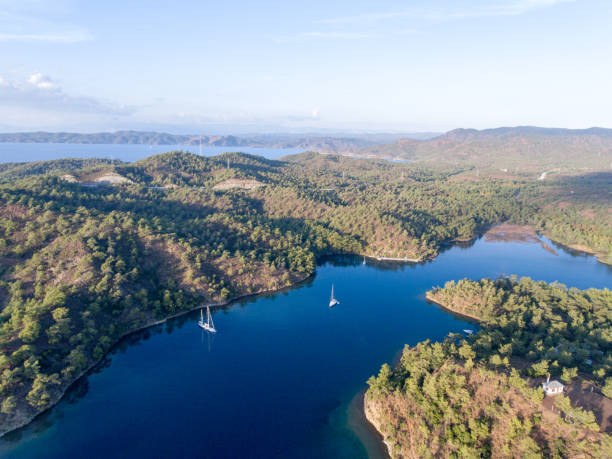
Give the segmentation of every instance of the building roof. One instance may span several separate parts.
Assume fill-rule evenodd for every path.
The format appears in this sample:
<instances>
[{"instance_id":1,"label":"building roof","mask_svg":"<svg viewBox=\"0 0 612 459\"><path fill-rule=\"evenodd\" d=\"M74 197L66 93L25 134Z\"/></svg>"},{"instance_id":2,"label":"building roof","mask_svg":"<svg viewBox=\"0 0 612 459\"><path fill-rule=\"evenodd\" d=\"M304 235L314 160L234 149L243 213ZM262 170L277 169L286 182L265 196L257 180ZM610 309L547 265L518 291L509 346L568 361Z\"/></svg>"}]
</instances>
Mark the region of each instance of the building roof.
<instances>
[{"instance_id":1,"label":"building roof","mask_svg":"<svg viewBox=\"0 0 612 459\"><path fill-rule=\"evenodd\" d=\"M558 381L557 380L553 380L553 381L546 382L543 384L543 388L546 390L551 389L563 389L564 387L564 385Z\"/></svg>"}]
</instances>

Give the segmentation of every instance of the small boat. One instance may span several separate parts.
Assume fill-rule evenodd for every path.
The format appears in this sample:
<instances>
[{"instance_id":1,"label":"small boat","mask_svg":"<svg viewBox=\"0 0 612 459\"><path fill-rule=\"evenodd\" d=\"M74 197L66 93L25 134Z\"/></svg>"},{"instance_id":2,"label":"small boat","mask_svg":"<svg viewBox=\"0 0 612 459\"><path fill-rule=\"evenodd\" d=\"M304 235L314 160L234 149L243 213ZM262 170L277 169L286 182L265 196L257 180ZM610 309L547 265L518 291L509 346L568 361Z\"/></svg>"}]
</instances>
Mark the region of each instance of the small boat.
<instances>
[{"instance_id":1,"label":"small boat","mask_svg":"<svg viewBox=\"0 0 612 459\"><path fill-rule=\"evenodd\" d=\"M331 296L331 298L329 304L329 306L330 308L340 303L338 300L334 298L334 288L332 283Z\"/></svg>"},{"instance_id":2,"label":"small boat","mask_svg":"<svg viewBox=\"0 0 612 459\"><path fill-rule=\"evenodd\" d=\"M465 329L462 331L468 335L472 335L474 332L473 330L469 329Z\"/></svg>"},{"instance_id":3,"label":"small boat","mask_svg":"<svg viewBox=\"0 0 612 459\"><path fill-rule=\"evenodd\" d=\"M212 333L216 333L216 332L210 311L210 307L208 306L206 307L207 313L207 320L208 321L204 322L203 315L203 311L201 308L201 318L199 322L198 320L198 325L205 330Z\"/></svg>"},{"instance_id":4,"label":"small boat","mask_svg":"<svg viewBox=\"0 0 612 459\"><path fill-rule=\"evenodd\" d=\"M362 264L363 265L365 266L366 264L366 260L365 256L364 256Z\"/></svg>"}]
</instances>

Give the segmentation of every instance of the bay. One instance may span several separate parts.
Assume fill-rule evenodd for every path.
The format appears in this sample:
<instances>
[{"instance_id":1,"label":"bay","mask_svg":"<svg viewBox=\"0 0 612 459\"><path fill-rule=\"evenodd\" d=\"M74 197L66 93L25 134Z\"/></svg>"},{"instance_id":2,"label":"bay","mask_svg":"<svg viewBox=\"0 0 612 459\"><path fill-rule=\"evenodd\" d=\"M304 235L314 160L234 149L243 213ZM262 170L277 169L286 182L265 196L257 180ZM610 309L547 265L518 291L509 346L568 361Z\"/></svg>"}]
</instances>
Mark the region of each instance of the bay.
<instances>
[{"instance_id":1,"label":"bay","mask_svg":"<svg viewBox=\"0 0 612 459\"><path fill-rule=\"evenodd\" d=\"M315 276L293 289L243 300L213 312L218 334L207 335L196 325L200 312L194 312L133 335L120 343L94 371L74 385L63 401L24 428L0 439L0 454L12 458L121 457L315 457L356 458L376 455L372 437L358 437L352 427L356 421L351 402L383 362L391 363L403 346L427 339L441 340L449 333L477 327L425 301L424 292L451 279L493 277L515 274L549 282L556 281L580 288L612 286L612 269L589 255L568 251L543 238L555 249L556 255L532 243L478 241L451 247L433 261L419 264L368 261L365 267L358 257L335 257L321 263ZM331 309L327 306L332 282L341 304Z\"/></svg>"}]
</instances>

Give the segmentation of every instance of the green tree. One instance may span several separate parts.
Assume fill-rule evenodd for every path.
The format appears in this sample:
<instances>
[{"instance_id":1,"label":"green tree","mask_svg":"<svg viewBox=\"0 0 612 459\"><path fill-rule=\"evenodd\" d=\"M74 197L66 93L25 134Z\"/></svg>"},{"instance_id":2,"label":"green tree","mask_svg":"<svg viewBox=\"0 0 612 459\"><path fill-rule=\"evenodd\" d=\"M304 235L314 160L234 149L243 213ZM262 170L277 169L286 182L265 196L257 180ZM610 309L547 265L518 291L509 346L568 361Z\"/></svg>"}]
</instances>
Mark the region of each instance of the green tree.
<instances>
[{"instance_id":1,"label":"green tree","mask_svg":"<svg viewBox=\"0 0 612 459\"><path fill-rule=\"evenodd\" d=\"M17 405L16 398L16 397L12 395L8 395L10 396L5 397L1 404L0 411L4 414L8 415L12 414L15 410Z\"/></svg>"}]
</instances>

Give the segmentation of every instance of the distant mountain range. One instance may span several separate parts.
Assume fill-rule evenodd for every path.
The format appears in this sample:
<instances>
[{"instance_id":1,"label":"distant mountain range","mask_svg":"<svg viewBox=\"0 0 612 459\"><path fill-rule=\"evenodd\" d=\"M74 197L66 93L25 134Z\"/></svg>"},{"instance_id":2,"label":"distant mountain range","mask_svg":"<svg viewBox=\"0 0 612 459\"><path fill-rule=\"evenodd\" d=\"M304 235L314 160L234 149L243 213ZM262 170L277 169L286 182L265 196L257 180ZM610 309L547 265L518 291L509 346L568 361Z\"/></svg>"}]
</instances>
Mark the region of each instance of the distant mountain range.
<instances>
[{"instance_id":1,"label":"distant mountain range","mask_svg":"<svg viewBox=\"0 0 612 459\"><path fill-rule=\"evenodd\" d=\"M204 146L249 147L276 148L297 148L310 149L328 152L335 152L354 151L359 148L373 145L381 141L374 135L371 140L363 136L353 138L326 136L299 136L283 134L276 135L272 134L244 137L238 137L231 135L212 136L208 135L177 135L165 133L133 131L120 131L116 132L92 133L88 134L61 132L54 133L48 132L9 133L0 134L0 142L27 143L61 143L84 144L142 144L165 145L197 145L201 143Z\"/></svg>"},{"instance_id":2,"label":"distant mountain range","mask_svg":"<svg viewBox=\"0 0 612 459\"><path fill-rule=\"evenodd\" d=\"M480 130L472 129L456 129L441 135L435 135L431 133L409 134L410 138L401 138L396 134L357 134L353 137L337 135L259 134L239 137L231 135L177 135L157 132L125 131L86 134L80 133L48 132L10 133L0 134L0 142L39 143L125 144L196 145L230 147L293 148L362 157L434 162L473 164L511 170L568 168L605 169L612 167L612 129L599 128L577 129L546 128L526 126Z\"/></svg>"},{"instance_id":3,"label":"distant mountain range","mask_svg":"<svg viewBox=\"0 0 612 459\"><path fill-rule=\"evenodd\" d=\"M359 148L352 155L368 157L382 157L390 159L435 162L469 163L506 169L523 170L530 168L548 167L553 168L568 168L609 169L612 165L612 129L592 128L583 130L533 127L505 127L484 130L466 129L457 129L427 140L401 139L395 142Z\"/></svg>"}]
</instances>

